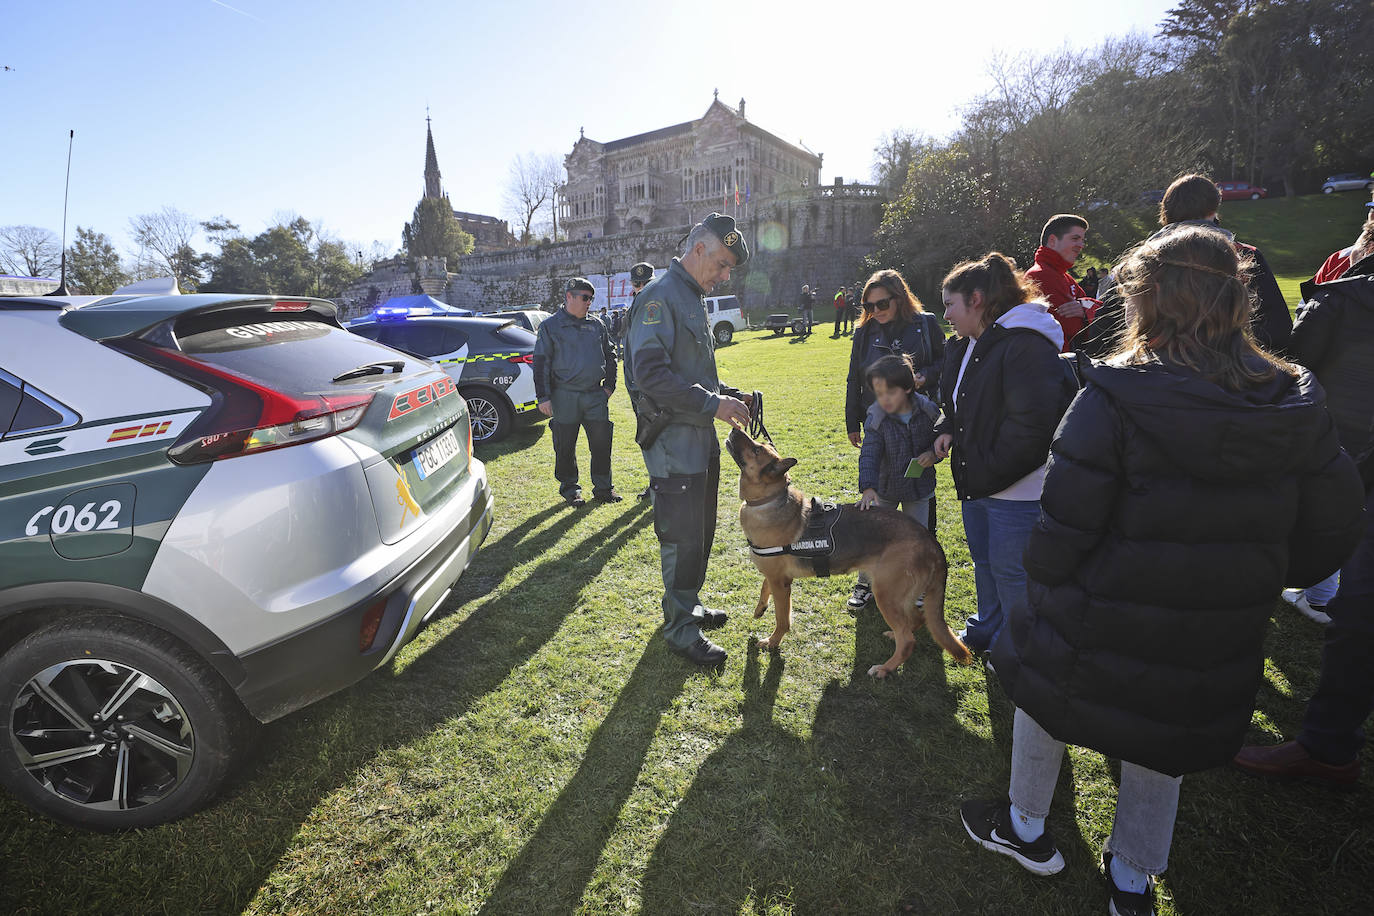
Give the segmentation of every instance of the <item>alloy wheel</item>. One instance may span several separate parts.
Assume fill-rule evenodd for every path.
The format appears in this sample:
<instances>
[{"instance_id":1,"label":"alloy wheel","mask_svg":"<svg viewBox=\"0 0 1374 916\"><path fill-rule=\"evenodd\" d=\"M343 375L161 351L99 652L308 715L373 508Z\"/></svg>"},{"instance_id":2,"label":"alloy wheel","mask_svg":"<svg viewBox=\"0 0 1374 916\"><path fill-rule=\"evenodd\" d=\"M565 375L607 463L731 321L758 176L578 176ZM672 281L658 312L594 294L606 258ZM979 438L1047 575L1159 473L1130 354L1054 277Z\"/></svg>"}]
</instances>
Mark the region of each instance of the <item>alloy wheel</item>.
<instances>
[{"instance_id":1,"label":"alloy wheel","mask_svg":"<svg viewBox=\"0 0 1374 916\"><path fill-rule=\"evenodd\" d=\"M470 419L474 441L484 441L492 437L500 426L500 413L496 404L486 398L478 396L467 397Z\"/></svg>"},{"instance_id":2,"label":"alloy wheel","mask_svg":"<svg viewBox=\"0 0 1374 916\"><path fill-rule=\"evenodd\" d=\"M43 788L67 801L98 810L126 810L153 803L169 795L186 778L195 756L195 740L190 720L175 696L153 677L126 664L96 658L59 662L37 673L18 692L11 706L11 740L20 764Z\"/></svg>"}]
</instances>

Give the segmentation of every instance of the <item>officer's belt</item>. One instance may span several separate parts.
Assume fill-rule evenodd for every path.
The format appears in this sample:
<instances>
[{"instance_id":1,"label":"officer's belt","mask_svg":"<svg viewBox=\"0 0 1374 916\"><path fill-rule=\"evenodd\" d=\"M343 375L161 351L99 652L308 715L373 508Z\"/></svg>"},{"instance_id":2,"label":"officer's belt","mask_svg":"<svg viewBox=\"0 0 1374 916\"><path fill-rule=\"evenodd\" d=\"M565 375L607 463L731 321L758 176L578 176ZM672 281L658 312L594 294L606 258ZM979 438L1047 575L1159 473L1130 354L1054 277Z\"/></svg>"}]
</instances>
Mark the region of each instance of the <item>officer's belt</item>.
<instances>
[{"instance_id":1,"label":"officer's belt","mask_svg":"<svg viewBox=\"0 0 1374 916\"><path fill-rule=\"evenodd\" d=\"M750 542L749 546L752 553L757 556L791 555L809 561L817 577L828 577L830 573L830 558L835 548L833 529L840 516L841 509L835 503L812 497L808 521L800 537L789 545L769 547L759 547Z\"/></svg>"}]
</instances>

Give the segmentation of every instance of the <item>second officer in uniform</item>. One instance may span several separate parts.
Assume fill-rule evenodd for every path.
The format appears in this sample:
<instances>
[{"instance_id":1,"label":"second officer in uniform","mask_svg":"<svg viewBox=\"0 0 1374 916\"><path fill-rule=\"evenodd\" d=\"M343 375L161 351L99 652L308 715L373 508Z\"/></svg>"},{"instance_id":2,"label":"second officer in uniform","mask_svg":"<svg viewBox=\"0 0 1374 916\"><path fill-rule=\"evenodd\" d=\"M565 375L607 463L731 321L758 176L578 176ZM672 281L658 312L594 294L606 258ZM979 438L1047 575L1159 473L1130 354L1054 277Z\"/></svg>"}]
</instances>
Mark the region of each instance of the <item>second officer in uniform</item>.
<instances>
[{"instance_id":1,"label":"second officer in uniform","mask_svg":"<svg viewBox=\"0 0 1374 916\"><path fill-rule=\"evenodd\" d=\"M621 498L612 485L610 453L614 428L606 406L616 384L617 362L609 334L602 322L587 316L595 291L589 280L575 276L566 286L564 307L539 325L533 359L534 378L539 411L551 418L549 423L555 455L554 475L559 484L561 496L573 507L583 506L576 453L579 428L586 428L590 457L590 470L594 499L617 503Z\"/></svg>"},{"instance_id":2,"label":"second officer in uniform","mask_svg":"<svg viewBox=\"0 0 1374 916\"><path fill-rule=\"evenodd\" d=\"M741 392L720 385L703 299L715 286L728 280L732 269L748 261L749 249L731 217L713 213L689 231L681 258L674 258L665 274L648 284L635 298L629 317L626 365L639 391L637 440L641 446L652 488L655 532L659 540L663 584L664 636L671 648L698 665L713 666L725 662L726 651L701 633L724 624L726 613L704 607L700 596L716 526L720 448L713 420L743 426L751 417Z\"/></svg>"}]
</instances>

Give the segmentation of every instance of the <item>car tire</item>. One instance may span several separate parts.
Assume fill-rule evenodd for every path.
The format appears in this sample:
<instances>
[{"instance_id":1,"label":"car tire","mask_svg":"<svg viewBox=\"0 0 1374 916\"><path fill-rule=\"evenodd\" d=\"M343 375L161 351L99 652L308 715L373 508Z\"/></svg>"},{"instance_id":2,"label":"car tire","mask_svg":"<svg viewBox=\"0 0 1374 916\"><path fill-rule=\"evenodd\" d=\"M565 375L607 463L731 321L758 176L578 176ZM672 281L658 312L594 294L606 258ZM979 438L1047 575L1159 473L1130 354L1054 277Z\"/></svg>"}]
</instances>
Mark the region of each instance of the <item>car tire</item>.
<instances>
[{"instance_id":1,"label":"car tire","mask_svg":"<svg viewBox=\"0 0 1374 916\"><path fill-rule=\"evenodd\" d=\"M1261 198L1261 195L1257 192L1253 192L1250 196L1250 200L1257 200Z\"/></svg>"},{"instance_id":2,"label":"car tire","mask_svg":"<svg viewBox=\"0 0 1374 916\"><path fill-rule=\"evenodd\" d=\"M804 320L798 319L791 323L791 329L794 335L804 335L806 326Z\"/></svg>"},{"instance_id":3,"label":"car tire","mask_svg":"<svg viewBox=\"0 0 1374 916\"><path fill-rule=\"evenodd\" d=\"M113 615L75 618L47 626L27 636L0 657L0 780L22 803L51 818L80 828L107 831L149 826L178 819L205 805L220 789L252 727L250 718L217 673L176 639L159 630Z\"/></svg>"},{"instance_id":4,"label":"car tire","mask_svg":"<svg viewBox=\"0 0 1374 916\"><path fill-rule=\"evenodd\" d=\"M513 412L502 396L484 388L468 388L459 391L467 402L473 440L474 444L488 444L501 441L510 431L513 425Z\"/></svg>"},{"instance_id":5,"label":"car tire","mask_svg":"<svg viewBox=\"0 0 1374 916\"><path fill-rule=\"evenodd\" d=\"M716 343L721 346L728 345L732 340L734 329L732 325L726 322L721 322L715 326L713 333Z\"/></svg>"},{"instance_id":6,"label":"car tire","mask_svg":"<svg viewBox=\"0 0 1374 916\"><path fill-rule=\"evenodd\" d=\"M1321 189L1323 194L1332 194L1335 189L1331 186L1325 186Z\"/></svg>"}]
</instances>

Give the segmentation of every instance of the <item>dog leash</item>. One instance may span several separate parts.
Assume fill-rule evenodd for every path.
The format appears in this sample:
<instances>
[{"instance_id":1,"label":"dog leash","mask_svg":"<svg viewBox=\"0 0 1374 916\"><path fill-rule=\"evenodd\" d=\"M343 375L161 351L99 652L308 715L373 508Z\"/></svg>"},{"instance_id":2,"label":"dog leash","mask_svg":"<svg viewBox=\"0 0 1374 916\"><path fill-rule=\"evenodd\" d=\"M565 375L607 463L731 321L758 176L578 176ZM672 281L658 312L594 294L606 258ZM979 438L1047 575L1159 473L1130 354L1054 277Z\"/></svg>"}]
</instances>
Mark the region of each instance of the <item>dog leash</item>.
<instances>
[{"instance_id":1,"label":"dog leash","mask_svg":"<svg viewBox=\"0 0 1374 916\"><path fill-rule=\"evenodd\" d=\"M749 435L757 442L761 437L771 445L775 445L767 431L763 421L763 396L761 391L755 390L752 394L752 399L750 407L750 420L748 428Z\"/></svg>"}]
</instances>

